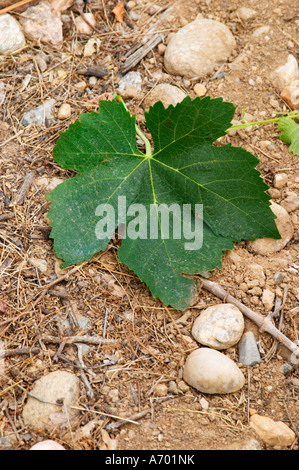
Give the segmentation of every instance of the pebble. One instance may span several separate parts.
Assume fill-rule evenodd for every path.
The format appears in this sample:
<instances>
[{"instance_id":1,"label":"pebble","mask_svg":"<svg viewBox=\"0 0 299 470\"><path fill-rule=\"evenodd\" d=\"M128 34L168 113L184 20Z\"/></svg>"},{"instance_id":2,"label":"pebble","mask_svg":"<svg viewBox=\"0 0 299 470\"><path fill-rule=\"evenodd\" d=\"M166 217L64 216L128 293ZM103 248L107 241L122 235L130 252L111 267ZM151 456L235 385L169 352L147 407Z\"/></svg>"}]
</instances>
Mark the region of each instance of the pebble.
<instances>
[{"instance_id":1,"label":"pebble","mask_svg":"<svg viewBox=\"0 0 299 470\"><path fill-rule=\"evenodd\" d=\"M197 83L194 87L194 91L197 96L201 97L205 96L206 92L207 94L207 89L203 84Z\"/></svg>"},{"instance_id":2,"label":"pebble","mask_svg":"<svg viewBox=\"0 0 299 470\"><path fill-rule=\"evenodd\" d=\"M275 421L268 417L259 415L256 413L250 417L250 425L264 442L266 444L272 447L284 447L289 446L292 444L296 437L295 433L284 423L280 421Z\"/></svg>"},{"instance_id":3,"label":"pebble","mask_svg":"<svg viewBox=\"0 0 299 470\"><path fill-rule=\"evenodd\" d=\"M5 83L2 81L0 81L0 106L4 103L5 99L5 94L6 96L5 89Z\"/></svg>"},{"instance_id":4,"label":"pebble","mask_svg":"<svg viewBox=\"0 0 299 470\"><path fill-rule=\"evenodd\" d=\"M46 273L48 269L48 265L46 261L47 260L35 258L28 258L29 263L34 267L38 269L40 272L45 273Z\"/></svg>"},{"instance_id":5,"label":"pebble","mask_svg":"<svg viewBox=\"0 0 299 470\"><path fill-rule=\"evenodd\" d=\"M277 272L274 276L274 278L273 279L275 284L278 285L284 280L286 275L285 274L281 272Z\"/></svg>"},{"instance_id":6,"label":"pebble","mask_svg":"<svg viewBox=\"0 0 299 470\"><path fill-rule=\"evenodd\" d=\"M184 393L186 393L190 389L186 382L184 380L180 380L178 383L178 390Z\"/></svg>"},{"instance_id":7,"label":"pebble","mask_svg":"<svg viewBox=\"0 0 299 470\"><path fill-rule=\"evenodd\" d=\"M47 58L46 54L42 53L35 55L35 59L39 69L41 72L45 72L47 69Z\"/></svg>"},{"instance_id":8,"label":"pebble","mask_svg":"<svg viewBox=\"0 0 299 470\"><path fill-rule=\"evenodd\" d=\"M295 57L291 54L288 54L287 62L277 68L270 74L270 78L275 86L281 90L289 85L296 80L299 80L299 69L297 61Z\"/></svg>"},{"instance_id":9,"label":"pebble","mask_svg":"<svg viewBox=\"0 0 299 470\"><path fill-rule=\"evenodd\" d=\"M144 109L148 110L150 106L152 106L158 101L162 101L165 108L171 105L175 106L175 105L183 100L187 96L184 92L176 86L165 83L161 83L152 89L144 100L143 105Z\"/></svg>"},{"instance_id":10,"label":"pebble","mask_svg":"<svg viewBox=\"0 0 299 470\"><path fill-rule=\"evenodd\" d=\"M120 79L118 87L118 91L121 96L125 99L129 98L133 98L139 94L142 88L142 77L140 73L138 72L129 72Z\"/></svg>"},{"instance_id":11,"label":"pebble","mask_svg":"<svg viewBox=\"0 0 299 470\"><path fill-rule=\"evenodd\" d=\"M282 90L280 95L283 100L294 110L299 108L299 79L294 81L289 85Z\"/></svg>"},{"instance_id":12,"label":"pebble","mask_svg":"<svg viewBox=\"0 0 299 470\"><path fill-rule=\"evenodd\" d=\"M272 199L279 199L281 196L281 194L279 190L275 188L269 188L268 192Z\"/></svg>"},{"instance_id":13,"label":"pebble","mask_svg":"<svg viewBox=\"0 0 299 470\"><path fill-rule=\"evenodd\" d=\"M84 93L84 92L87 87L87 85L85 81L82 81L78 82L74 84L74 88L78 91L82 92L80 93Z\"/></svg>"},{"instance_id":14,"label":"pebble","mask_svg":"<svg viewBox=\"0 0 299 470\"><path fill-rule=\"evenodd\" d=\"M250 282L251 281L256 281L256 285L258 285L262 288L265 284L265 276L263 268L260 264L254 263L247 265L247 274L248 280L246 277L246 283L247 281L249 286Z\"/></svg>"},{"instance_id":15,"label":"pebble","mask_svg":"<svg viewBox=\"0 0 299 470\"><path fill-rule=\"evenodd\" d=\"M21 122L23 126L27 126L30 124L34 123L40 126L46 125L47 126L49 125L53 117L54 106L55 104L55 99L51 99L46 101L41 105L34 109L26 113L23 117L22 122Z\"/></svg>"},{"instance_id":16,"label":"pebble","mask_svg":"<svg viewBox=\"0 0 299 470\"><path fill-rule=\"evenodd\" d=\"M252 366L261 362L261 359L254 334L250 330L243 335L243 336L239 344L239 362L244 365Z\"/></svg>"},{"instance_id":17,"label":"pebble","mask_svg":"<svg viewBox=\"0 0 299 470\"><path fill-rule=\"evenodd\" d=\"M29 391L34 395L41 399L38 400L30 396L24 406L22 416L25 424L39 430L52 430L69 426L74 423L79 415L79 411L69 407L72 405L76 405L79 398L80 386L79 380L74 374L60 370L45 375L35 382L33 388ZM64 404L62 407L55 404L59 402Z\"/></svg>"},{"instance_id":18,"label":"pebble","mask_svg":"<svg viewBox=\"0 0 299 470\"><path fill-rule=\"evenodd\" d=\"M194 351L188 356L184 367L183 376L186 383L203 393L214 394L223 394L236 392L244 386L245 380L243 373L233 361L222 353L218 351L208 348L201 348Z\"/></svg>"},{"instance_id":19,"label":"pebble","mask_svg":"<svg viewBox=\"0 0 299 470\"><path fill-rule=\"evenodd\" d=\"M244 437L242 440L233 442L232 444L227 445L223 448L220 449L222 450L226 450L235 451L233 450L250 451L263 450L263 446L260 442L255 439L248 439L244 440Z\"/></svg>"},{"instance_id":20,"label":"pebble","mask_svg":"<svg viewBox=\"0 0 299 470\"><path fill-rule=\"evenodd\" d=\"M289 179L289 178L288 174L284 173L276 173L274 177L274 187L277 189L282 189L287 183Z\"/></svg>"},{"instance_id":21,"label":"pebble","mask_svg":"<svg viewBox=\"0 0 299 470\"><path fill-rule=\"evenodd\" d=\"M0 437L0 451L7 450L15 450L16 447L18 443L16 439L14 439L12 435L9 435L5 436L5 435Z\"/></svg>"},{"instance_id":22,"label":"pebble","mask_svg":"<svg viewBox=\"0 0 299 470\"><path fill-rule=\"evenodd\" d=\"M161 43L158 46L158 54L161 56L163 56L165 52L166 48L166 45Z\"/></svg>"},{"instance_id":23,"label":"pebble","mask_svg":"<svg viewBox=\"0 0 299 470\"><path fill-rule=\"evenodd\" d=\"M275 220L278 230L281 236L281 239L277 239L263 238L248 242L247 246L257 254L266 255L277 252L284 248L287 244L294 236L294 228L290 217L286 210L281 206L271 201L271 209L277 217Z\"/></svg>"},{"instance_id":24,"label":"pebble","mask_svg":"<svg viewBox=\"0 0 299 470\"><path fill-rule=\"evenodd\" d=\"M258 28L252 33L252 37L257 38L258 38L263 35L266 35L270 30L270 26L266 25L265 25Z\"/></svg>"},{"instance_id":25,"label":"pebble","mask_svg":"<svg viewBox=\"0 0 299 470\"><path fill-rule=\"evenodd\" d=\"M200 397L199 403L201 406L202 410L208 410L209 406L209 402L203 397L201 399Z\"/></svg>"},{"instance_id":26,"label":"pebble","mask_svg":"<svg viewBox=\"0 0 299 470\"><path fill-rule=\"evenodd\" d=\"M54 189L65 180L61 179L63 178L52 177L54 178L41 177L37 177L35 180L35 184L40 187L42 186L44 187L46 191L50 191ZM62 272L65 273L65 271Z\"/></svg>"},{"instance_id":27,"label":"pebble","mask_svg":"<svg viewBox=\"0 0 299 470\"><path fill-rule=\"evenodd\" d=\"M23 13L23 16L20 20L25 36L29 39L43 42L44 43L54 45L61 44L63 40L63 35L62 28L63 24L61 20L47 2L41 1L38 5L30 7Z\"/></svg>"},{"instance_id":28,"label":"pebble","mask_svg":"<svg viewBox=\"0 0 299 470\"><path fill-rule=\"evenodd\" d=\"M178 395L178 389L177 385L175 381L169 381L168 386L168 391L169 393L174 395Z\"/></svg>"},{"instance_id":29,"label":"pebble","mask_svg":"<svg viewBox=\"0 0 299 470\"><path fill-rule=\"evenodd\" d=\"M52 9L56 10L55 11L60 13L65 11L71 7L73 5L74 1L75 0L49 0L49 2L51 5Z\"/></svg>"},{"instance_id":30,"label":"pebble","mask_svg":"<svg viewBox=\"0 0 299 470\"><path fill-rule=\"evenodd\" d=\"M262 302L265 308L265 312L267 312L271 311L274 305L275 295L270 289L264 289L262 296Z\"/></svg>"},{"instance_id":31,"label":"pebble","mask_svg":"<svg viewBox=\"0 0 299 470\"><path fill-rule=\"evenodd\" d=\"M38 451L65 450L65 448L61 445L55 441L51 440L46 440L39 442L32 446L29 450L32 451L38 450Z\"/></svg>"},{"instance_id":32,"label":"pebble","mask_svg":"<svg viewBox=\"0 0 299 470\"><path fill-rule=\"evenodd\" d=\"M90 76L89 79L89 84L92 88L93 87L97 84L98 80L99 79L95 76Z\"/></svg>"},{"instance_id":33,"label":"pebble","mask_svg":"<svg viewBox=\"0 0 299 470\"><path fill-rule=\"evenodd\" d=\"M236 344L240 339L243 333L244 327L244 319L242 314L238 308L232 304L226 303L228 304L220 304L212 306L202 311L202 313L196 319L192 328L192 336L200 343L218 350L226 349Z\"/></svg>"},{"instance_id":34,"label":"pebble","mask_svg":"<svg viewBox=\"0 0 299 470\"><path fill-rule=\"evenodd\" d=\"M281 373L286 376L291 372L293 368L293 364L291 363L285 363L281 366L280 371Z\"/></svg>"},{"instance_id":35,"label":"pebble","mask_svg":"<svg viewBox=\"0 0 299 470\"><path fill-rule=\"evenodd\" d=\"M58 119L62 120L70 118L72 110L71 106L67 103L63 103L59 109L57 115Z\"/></svg>"},{"instance_id":36,"label":"pebble","mask_svg":"<svg viewBox=\"0 0 299 470\"><path fill-rule=\"evenodd\" d=\"M241 20L246 21L253 19L257 16L257 11L250 8L245 7L241 7L236 10L237 15L239 16Z\"/></svg>"},{"instance_id":37,"label":"pebble","mask_svg":"<svg viewBox=\"0 0 299 470\"><path fill-rule=\"evenodd\" d=\"M76 29L78 34L87 35L87 36L92 34L93 33L93 29L85 22L81 16L77 16L75 20ZM84 14L86 18L92 26L96 27L96 21L94 15L91 13L84 13Z\"/></svg>"},{"instance_id":38,"label":"pebble","mask_svg":"<svg viewBox=\"0 0 299 470\"><path fill-rule=\"evenodd\" d=\"M292 212L297 209L299 208L299 198L296 193L289 193L287 197L281 202L281 206L288 212Z\"/></svg>"},{"instance_id":39,"label":"pebble","mask_svg":"<svg viewBox=\"0 0 299 470\"><path fill-rule=\"evenodd\" d=\"M172 37L167 46L164 56L164 64L168 72L174 75L186 76L190 78L197 76L202 77L213 72L229 59L230 55L236 47L236 42L229 28L221 22L209 19L200 19L192 22L183 27Z\"/></svg>"},{"instance_id":40,"label":"pebble","mask_svg":"<svg viewBox=\"0 0 299 470\"><path fill-rule=\"evenodd\" d=\"M21 28L17 20L12 16L8 14L4 14L0 16L0 54L4 55L12 53L17 51L21 49L25 46L25 38Z\"/></svg>"},{"instance_id":41,"label":"pebble","mask_svg":"<svg viewBox=\"0 0 299 470\"><path fill-rule=\"evenodd\" d=\"M157 384L157 385L154 390L154 395L158 397L164 397L166 396L168 392L168 388L166 384L162 383L164 384Z\"/></svg>"},{"instance_id":42,"label":"pebble","mask_svg":"<svg viewBox=\"0 0 299 470\"><path fill-rule=\"evenodd\" d=\"M84 57L90 57L97 52L97 48L99 47L101 42L100 39L90 38L87 42L84 47L83 54Z\"/></svg>"}]
</instances>

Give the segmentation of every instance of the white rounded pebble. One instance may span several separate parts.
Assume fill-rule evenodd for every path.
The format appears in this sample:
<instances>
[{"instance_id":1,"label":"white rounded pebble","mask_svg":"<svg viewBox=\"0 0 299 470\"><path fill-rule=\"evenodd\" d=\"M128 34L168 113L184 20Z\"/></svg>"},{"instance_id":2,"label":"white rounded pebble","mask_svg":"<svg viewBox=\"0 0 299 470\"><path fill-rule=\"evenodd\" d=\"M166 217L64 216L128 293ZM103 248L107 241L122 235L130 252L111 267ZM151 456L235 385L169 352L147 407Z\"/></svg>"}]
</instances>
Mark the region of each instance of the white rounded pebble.
<instances>
[{"instance_id":1,"label":"white rounded pebble","mask_svg":"<svg viewBox=\"0 0 299 470\"><path fill-rule=\"evenodd\" d=\"M48 451L51 450L65 450L65 448L61 445L55 441L51 440L47 440L37 443L30 448L30 450L39 450L37 451L44 450Z\"/></svg>"},{"instance_id":2,"label":"white rounded pebble","mask_svg":"<svg viewBox=\"0 0 299 470\"><path fill-rule=\"evenodd\" d=\"M218 304L205 309L195 321L192 328L192 336L200 343L218 350L226 349L237 343L240 339L244 330L244 319L242 314L238 308L232 304Z\"/></svg>"},{"instance_id":3,"label":"white rounded pebble","mask_svg":"<svg viewBox=\"0 0 299 470\"><path fill-rule=\"evenodd\" d=\"M58 111L58 115L57 115L60 120L62 120L70 118L72 110L71 106L67 103L63 103L59 109Z\"/></svg>"},{"instance_id":4,"label":"white rounded pebble","mask_svg":"<svg viewBox=\"0 0 299 470\"><path fill-rule=\"evenodd\" d=\"M194 87L194 91L197 96L202 97L207 93L207 89L203 84L197 83Z\"/></svg>"},{"instance_id":5,"label":"white rounded pebble","mask_svg":"<svg viewBox=\"0 0 299 470\"><path fill-rule=\"evenodd\" d=\"M194 351L188 356L184 367L183 378L186 383L203 393L214 394L223 394L236 392L244 386L245 380L243 373L233 361L222 353L213 349L205 348L201 348Z\"/></svg>"},{"instance_id":6,"label":"white rounded pebble","mask_svg":"<svg viewBox=\"0 0 299 470\"><path fill-rule=\"evenodd\" d=\"M239 16L241 20L245 21L253 19L257 16L257 11L243 6L244 7L239 7L236 11L237 15Z\"/></svg>"},{"instance_id":7,"label":"white rounded pebble","mask_svg":"<svg viewBox=\"0 0 299 470\"><path fill-rule=\"evenodd\" d=\"M164 64L168 72L174 75L179 75L189 77L202 77L211 73L227 61L233 51L236 47L236 42L229 28L219 21L208 19L199 19L188 24L179 30L171 39L166 49L164 56Z\"/></svg>"},{"instance_id":8,"label":"white rounded pebble","mask_svg":"<svg viewBox=\"0 0 299 470\"><path fill-rule=\"evenodd\" d=\"M274 187L277 189L282 189L287 183L289 179L289 178L288 174L284 173L277 173L274 177Z\"/></svg>"}]
</instances>

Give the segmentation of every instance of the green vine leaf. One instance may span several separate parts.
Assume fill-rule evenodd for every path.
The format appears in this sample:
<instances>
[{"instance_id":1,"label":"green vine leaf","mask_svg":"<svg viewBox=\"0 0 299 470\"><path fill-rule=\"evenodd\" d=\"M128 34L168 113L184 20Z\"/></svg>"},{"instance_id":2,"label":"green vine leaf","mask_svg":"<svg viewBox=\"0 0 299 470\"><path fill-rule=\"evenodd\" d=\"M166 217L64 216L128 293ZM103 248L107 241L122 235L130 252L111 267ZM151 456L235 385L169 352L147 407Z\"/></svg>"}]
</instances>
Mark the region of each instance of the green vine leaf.
<instances>
[{"instance_id":1,"label":"green vine leaf","mask_svg":"<svg viewBox=\"0 0 299 470\"><path fill-rule=\"evenodd\" d=\"M279 119L278 124L278 128L283 131L279 136L280 139L284 142L288 144L290 144L289 149L289 151L293 153L295 155L299 155L299 126L292 118L288 117L284 117Z\"/></svg>"},{"instance_id":2,"label":"green vine leaf","mask_svg":"<svg viewBox=\"0 0 299 470\"><path fill-rule=\"evenodd\" d=\"M265 192L268 188L255 168L259 160L244 149L230 146L216 146L212 143L225 134L231 123L235 108L232 103L226 103L221 99L197 98L193 101L187 96L180 104L165 109L161 102L156 103L145 115L145 124L152 136L154 147L152 152L147 140L141 131L137 131L146 143L146 154L139 151L136 140L136 121L119 101L101 102L100 112L84 114L61 135L54 150L54 158L61 167L78 171L77 175L63 182L47 196L52 205L48 216L53 220L51 236L54 240L54 248L58 257L64 260L63 267L89 260L97 252L105 249L119 223L126 223L125 236L119 249L119 261L128 265L149 288L154 296L178 309L189 307L197 292L197 284L192 275L197 274L208 276L211 270L220 268L223 251L233 249L233 242L264 237L280 238L270 206L270 198Z\"/></svg>"}]
</instances>

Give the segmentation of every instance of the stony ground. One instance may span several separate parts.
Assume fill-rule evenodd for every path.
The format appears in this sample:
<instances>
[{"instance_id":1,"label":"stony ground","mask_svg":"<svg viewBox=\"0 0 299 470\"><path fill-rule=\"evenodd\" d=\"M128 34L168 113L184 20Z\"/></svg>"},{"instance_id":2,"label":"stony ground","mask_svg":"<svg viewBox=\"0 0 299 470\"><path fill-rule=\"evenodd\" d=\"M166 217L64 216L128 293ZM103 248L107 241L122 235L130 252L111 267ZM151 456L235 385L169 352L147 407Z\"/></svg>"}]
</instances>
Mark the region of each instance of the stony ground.
<instances>
[{"instance_id":1,"label":"stony ground","mask_svg":"<svg viewBox=\"0 0 299 470\"><path fill-rule=\"evenodd\" d=\"M98 96L118 90L119 72L126 53L163 12L155 7L167 7L173 3L164 0L130 2L131 15L126 14L122 25L116 22L112 11L117 1L88 2L86 12L95 14L97 30L87 36L76 34L74 23L78 13L70 8L63 13L64 37L63 45L58 47L28 40L27 45L20 53L0 57L0 79L5 85L5 100L0 111L0 280L0 332L7 351L0 393L0 445L26 450L41 439L53 438L69 449L98 449L113 448L134 450L149 449L270 449L249 426L250 410L287 424L298 436L289 448L298 450L299 416L298 401L299 381L298 368L284 376L282 367L290 360L290 353L280 345L276 350L273 338L261 331L247 319L245 328L255 333L262 357L261 363L251 367L241 367L247 381L241 391L227 395L203 395L182 382L182 370L187 354L198 346L191 337L191 328L202 307L220 303L218 299L202 289L197 303L180 322L176 322L185 312L165 308L131 272L117 261L118 241L111 242L109 248L78 268L62 271L53 251L47 214L50 205L45 197L55 182L73 176L69 171L61 170L53 160L52 151L59 134L82 113L96 108ZM221 21L230 28L237 42L237 52L223 68L220 78L193 80L167 74L163 66L163 48L156 47L132 69L143 76L142 90L126 103L142 124L143 105L149 91L159 83L169 83L195 98L194 86L200 82L211 97L222 97L236 105L236 120L241 119L243 110L255 121L272 117L273 113L290 110L280 98L280 91L269 78L271 71L287 61L288 53L298 58L298 37L299 19L296 2L289 0L249 0L245 5L257 11L255 18L247 21L240 19L235 10L244 3L234 0L183 0L176 2L173 18L159 25L166 37L197 17L199 13L204 17ZM278 299L284 300L283 317L275 320L284 334L294 341L299 339L298 305L299 299L298 265L299 209L289 212L294 228L294 237L283 249L268 256L255 254L244 242L236 245L234 253L224 254L222 269L212 275L211 279L233 289L242 302L257 312L266 315L261 299L264 289L270 289ZM72 372L80 378L79 420L75 427L61 431L33 430L25 424L22 414L30 390L38 379L55 370ZM299 191L299 161L279 139L276 124L268 124L247 131L243 130L225 138L227 142L244 147L261 159L258 167L271 189L278 174L287 174L285 184L271 192L279 205L289 193ZM55 118L46 126L20 124L25 113L51 98L55 100ZM108 76L95 80L81 74L82 66L96 64L108 68ZM251 264L259 264L265 276L264 286L252 285L249 270ZM82 350L73 344L63 344L63 337L87 335L87 350L81 359ZM83 49L90 37L102 39L96 56L84 57ZM22 200L16 203L18 191L27 176L30 180L29 188ZM57 115L63 103L69 104L71 112L64 120ZM101 345L92 345L88 338L104 336L108 341ZM238 363L238 349L233 347L225 353ZM168 388L167 396L159 396L157 384L165 384ZM284 275L281 284L274 283L279 271ZM253 32L264 25L270 27L255 36ZM17 20L27 6L13 14ZM122 422L119 418L131 419L136 423ZM15 354L17 347L24 354ZM0 2L4 8L9 2Z\"/></svg>"}]
</instances>

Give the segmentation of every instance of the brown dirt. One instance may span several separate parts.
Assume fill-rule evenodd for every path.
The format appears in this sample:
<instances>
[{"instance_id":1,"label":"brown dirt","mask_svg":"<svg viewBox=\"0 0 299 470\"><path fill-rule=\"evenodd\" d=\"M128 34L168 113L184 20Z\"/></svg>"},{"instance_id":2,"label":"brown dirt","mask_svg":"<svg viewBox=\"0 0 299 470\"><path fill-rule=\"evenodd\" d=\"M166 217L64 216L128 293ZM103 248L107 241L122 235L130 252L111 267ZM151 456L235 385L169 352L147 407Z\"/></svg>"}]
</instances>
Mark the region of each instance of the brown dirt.
<instances>
[{"instance_id":1,"label":"brown dirt","mask_svg":"<svg viewBox=\"0 0 299 470\"><path fill-rule=\"evenodd\" d=\"M196 450L267 448L248 425L249 409L254 408L259 414L283 421L296 432L297 439L292 448L298 450L299 415L298 404L298 369L285 377L280 368L290 358L287 350L281 347L272 355L273 338L259 331L253 323L246 319L246 328L255 331L263 356L262 363L251 368L242 367L247 383L240 392L229 395L206 395L208 410L201 407L202 394L182 383L182 369L187 353L197 346L190 335L192 322L204 305L219 304L219 300L203 290L188 319L175 325L174 321L182 316L182 312L166 309L130 271L117 261L117 242L111 242L107 251L99 254L48 291L42 288L62 275L49 237L47 190L38 184L38 178L67 178L73 174L55 165L52 153L57 138L81 112L97 108L90 101L105 92L113 92L117 87L117 72L124 54L137 38L114 33L118 27L111 12L116 1L98 2L91 0L86 10L95 13L98 27L104 33L99 53L91 58L82 58L82 47L88 38L76 36L71 13L64 29L65 40L62 48L30 43L26 49L12 56L0 58L0 79L5 82L7 91L6 101L0 112L0 215L12 215L12 219L0 219L0 334L7 350L29 347L31 354L9 356L5 360L5 376L0 393L0 436L12 436L15 449L26 449L42 438L54 438L69 449L104 449L112 445L103 431L104 427L116 441L118 450L173 449ZM240 119L243 109L257 120L271 116L274 111L288 110L269 78L270 71L285 61L289 53L297 54L299 18L294 0L249 0L245 5L258 11L255 20L244 22L234 12L243 2L232 0L186 0L177 2L174 18L162 26L170 33L196 18L197 14L226 23L236 37L238 48L236 56L246 50L246 57L236 68L225 65L223 79L203 80L211 97L221 96L236 105L236 119ZM67 334L83 334L75 328L67 331L62 321L68 317L70 307L57 296L57 289L64 289L75 313L89 319L86 334L102 337L105 323L107 337L117 343L91 347L84 359L86 374L95 396L89 399L82 381L80 405L84 410L77 428L63 432L39 433L25 427L22 418L22 410L33 383L41 376L57 369L74 371L79 377L77 347L68 344L56 357L58 345L43 340L47 334L60 339ZM298 272L288 270L291 263L298 263L299 211L290 213L296 231L294 238L283 250L268 257L254 255L243 242L235 246L237 258L225 253L222 270L212 274L211 279L234 288L239 299L255 311L265 314L261 300L262 289L253 290L248 277L248 265L255 263L262 266L266 277L265 287L271 288L280 299L287 291L282 330L292 341L299 340L298 314L290 311L298 306L299 296ZM287 190L298 192L299 184L298 158L289 153L287 146L278 140L276 124L269 124L250 131L243 130L225 140L250 150L260 159L259 168L266 182L272 187L275 174L285 171L289 177L287 186L280 190L276 203L284 198ZM47 98L55 98L57 110L66 101L72 106L72 117L66 121L55 120L51 127L23 127L20 122L24 112L42 103ZM156 82L152 73L163 70L163 60L156 48L133 69L140 71L144 79L143 92L130 102L130 110L142 120L142 99ZM99 64L104 60L110 74L82 92L74 88L77 82L89 79L77 73L83 65L95 62ZM136 25L142 31L158 18L148 14L147 4L167 5L166 0L144 1L142 8L137 5L133 10L141 15ZM34 172L34 180L22 205L10 204L28 172ZM149 412L135 424L126 423L115 429L110 425L120 422L97 412L128 418L148 408ZM162 80L180 87L194 98L193 81L167 75ZM162 398L155 395L155 384L175 382L179 392ZM42 51L48 56L47 72L40 73L33 58ZM270 25L270 32L254 40L251 33L261 25ZM47 261L47 266L44 272L30 264L29 257ZM79 431L90 421L95 421L95 428L87 438ZM273 276L279 271L286 275L279 287L274 285ZM225 353L237 362L238 349L232 348ZM26 88L22 89L23 78L30 73L32 78ZM124 30L133 33L125 16ZM256 81L254 89L249 83L249 78ZM35 355L31 348L39 348Z\"/></svg>"}]
</instances>

